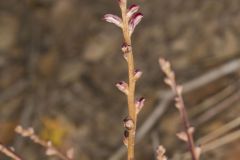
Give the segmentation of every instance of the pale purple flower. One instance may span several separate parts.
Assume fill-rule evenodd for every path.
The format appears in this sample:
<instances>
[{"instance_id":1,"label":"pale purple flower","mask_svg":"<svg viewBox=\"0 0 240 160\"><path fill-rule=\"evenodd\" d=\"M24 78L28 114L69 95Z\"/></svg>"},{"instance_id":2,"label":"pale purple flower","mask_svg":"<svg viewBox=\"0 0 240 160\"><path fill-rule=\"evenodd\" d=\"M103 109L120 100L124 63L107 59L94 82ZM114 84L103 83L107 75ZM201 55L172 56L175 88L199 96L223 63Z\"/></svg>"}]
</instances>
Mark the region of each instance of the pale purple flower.
<instances>
[{"instance_id":1,"label":"pale purple flower","mask_svg":"<svg viewBox=\"0 0 240 160\"><path fill-rule=\"evenodd\" d=\"M145 98L143 97L140 98L135 102L136 112L137 115L141 110L143 107L145 102Z\"/></svg>"},{"instance_id":2,"label":"pale purple flower","mask_svg":"<svg viewBox=\"0 0 240 160\"><path fill-rule=\"evenodd\" d=\"M143 17L143 14L141 13L135 13L131 18L129 22L129 28L130 34L132 34L136 26L139 24Z\"/></svg>"},{"instance_id":3,"label":"pale purple flower","mask_svg":"<svg viewBox=\"0 0 240 160\"><path fill-rule=\"evenodd\" d=\"M111 23L112 23L121 28L122 28L122 19L119 17L115 15L111 14L108 14L104 15L103 19L108 22Z\"/></svg>"},{"instance_id":4,"label":"pale purple flower","mask_svg":"<svg viewBox=\"0 0 240 160\"><path fill-rule=\"evenodd\" d=\"M138 11L140 7L137 5L134 4L132 5L128 8L127 17L130 18L137 12L138 12Z\"/></svg>"},{"instance_id":5,"label":"pale purple flower","mask_svg":"<svg viewBox=\"0 0 240 160\"><path fill-rule=\"evenodd\" d=\"M134 76L135 80L139 79L142 75L143 74L141 70L137 69L136 69L134 73Z\"/></svg>"},{"instance_id":6,"label":"pale purple flower","mask_svg":"<svg viewBox=\"0 0 240 160\"><path fill-rule=\"evenodd\" d=\"M127 95L129 91L128 90L128 84L125 82L123 81L121 81L117 83L116 86L118 89Z\"/></svg>"}]
</instances>

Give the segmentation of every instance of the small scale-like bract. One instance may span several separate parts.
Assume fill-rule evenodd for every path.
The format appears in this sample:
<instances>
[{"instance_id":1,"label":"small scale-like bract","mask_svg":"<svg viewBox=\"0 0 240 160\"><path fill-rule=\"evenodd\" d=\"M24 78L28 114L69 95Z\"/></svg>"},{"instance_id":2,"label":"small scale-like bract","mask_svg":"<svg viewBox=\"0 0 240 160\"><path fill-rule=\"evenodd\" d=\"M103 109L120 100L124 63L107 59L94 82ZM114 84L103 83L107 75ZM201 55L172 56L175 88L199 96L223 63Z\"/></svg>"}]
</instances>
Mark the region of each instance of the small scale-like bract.
<instances>
[{"instance_id":1,"label":"small scale-like bract","mask_svg":"<svg viewBox=\"0 0 240 160\"><path fill-rule=\"evenodd\" d=\"M134 127L134 123L132 119L128 117L123 120L124 123L124 127L128 130L132 130Z\"/></svg>"}]
</instances>

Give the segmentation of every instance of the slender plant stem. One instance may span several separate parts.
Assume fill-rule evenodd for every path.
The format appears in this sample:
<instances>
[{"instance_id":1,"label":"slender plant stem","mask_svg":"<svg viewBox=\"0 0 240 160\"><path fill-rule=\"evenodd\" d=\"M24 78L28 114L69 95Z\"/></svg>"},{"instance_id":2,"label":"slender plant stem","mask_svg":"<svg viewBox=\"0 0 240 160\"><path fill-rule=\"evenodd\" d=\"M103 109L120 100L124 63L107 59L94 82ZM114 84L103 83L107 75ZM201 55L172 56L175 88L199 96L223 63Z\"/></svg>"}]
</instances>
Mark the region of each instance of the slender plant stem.
<instances>
[{"instance_id":1,"label":"slender plant stem","mask_svg":"<svg viewBox=\"0 0 240 160\"><path fill-rule=\"evenodd\" d=\"M42 146L45 147L46 151L46 155L51 156L56 156L61 159L64 160L72 160L72 158L70 158L66 155L61 152L56 148L54 147L50 141L47 141L40 139L40 137L35 134L33 129L31 128L25 129L20 126L17 126L15 130L15 132L19 134L24 137L26 137L33 141L33 142ZM18 160L22 160L20 159L15 159Z\"/></svg>"},{"instance_id":2,"label":"slender plant stem","mask_svg":"<svg viewBox=\"0 0 240 160\"><path fill-rule=\"evenodd\" d=\"M165 83L169 85L174 93L176 98L175 99L175 103L176 107L179 111L184 130L184 134L186 137L186 139L184 138L184 141L187 142L189 150L191 154L192 158L192 160L199 160L200 152L200 151L196 149L200 149L195 146L193 138L193 128L191 128L188 116L185 105L182 95L182 86L178 85L176 81L175 74L171 68L171 66L169 62L164 59L162 59L160 58L159 62L162 69L165 74L166 74Z\"/></svg>"},{"instance_id":3,"label":"slender plant stem","mask_svg":"<svg viewBox=\"0 0 240 160\"><path fill-rule=\"evenodd\" d=\"M180 111L181 117L185 132L187 136L188 140L188 146L191 153L192 159L193 160L198 160L198 159L195 152L195 146L192 134L189 131L190 125L188 117L185 106L182 96L183 95L178 95L179 99L179 104L182 106L179 108L182 108L178 111Z\"/></svg>"},{"instance_id":4,"label":"slender plant stem","mask_svg":"<svg viewBox=\"0 0 240 160\"><path fill-rule=\"evenodd\" d=\"M7 156L13 159L14 160L22 160L22 158L15 153L15 152L10 149L6 147L2 144L0 142L0 152L1 152Z\"/></svg>"},{"instance_id":5,"label":"slender plant stem","mask_svg":"<svg viewBox=\"0 0 240 160\"><path fill-rule=\"evenodd\" d=\"M134 78L134 59L131 44L131 38L129 30L129 26L128 21L129 21L127 17L127 0L126 0L124 5L121 8L123 24L122 30L123 32L124 44L130 47L127 54L128 73L129 81L129 92L127 96L128 103L128 107L129 117L133 120L134 124L134 127L129 131L128 144L128 160L134 160L134 146L135 140L136 124L137 120L135 104L135 86L136 82Z\"/></svg>"}]
</instances>

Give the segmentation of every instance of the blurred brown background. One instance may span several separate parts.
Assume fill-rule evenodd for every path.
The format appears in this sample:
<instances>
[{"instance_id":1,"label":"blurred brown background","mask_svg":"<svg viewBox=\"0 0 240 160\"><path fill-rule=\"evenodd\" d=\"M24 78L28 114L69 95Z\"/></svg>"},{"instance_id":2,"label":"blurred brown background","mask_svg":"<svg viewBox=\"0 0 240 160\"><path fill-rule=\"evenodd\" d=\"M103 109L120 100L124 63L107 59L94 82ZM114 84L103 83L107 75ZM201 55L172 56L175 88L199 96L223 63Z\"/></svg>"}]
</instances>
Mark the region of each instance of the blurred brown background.
<instances>
[{"instance_id":1,"label":"blurred brown background","mask_svg":"<svg viewBox=\"0 0 240 160\"><path fill-rule=\"evenodd\" d=\"M14 133L14 127L18 124L28 127L32 126L43 139L51 139L56 146L64 151L71 147L75 148L75 158L82 160L105 160L113 156L122 144L122 137L123 131L122 120L127 115L126 98L113 86L118 81L127 79L127 68L120 49L122 39L120 30L113 25L105 23L101 19L104 14L109 13L119 14L117 0L0 0L0 142L13 147L26 159L36 160L47 159L42 148L26 139L18 136ZM177 75L178 82L185 83L197 77L218 67L240 58L240 0L139 0L130 2L140 4L144 19L134 32L133 43L137 68L143 69L144 74L137 86L137 96L144 96L147 100L146 106L140 115L139 127L150 117L167 87L163 83L163 76L158 64L158 58L162 56L170 60ZM212 116L198 126L196 115L190 117L197 129L195 135L197 139L213 131L238 117L240 109L238 98L228 105L221 102L228 99L239 91L238 81L240 72L236 70L184 95L190 116L197 109L193 106L210 107L197 116L204 115L209 109L221 104L225 106L224 110L216 111L216 115ZM181 130L181 125L177 111L171 103L163 115L156 121L147 134L137 145L137 160L154 159L154 142L158 141L167 148L167 154L170 159L174 159L186 151L186 145L175 137L175 133ZM205 153L201 159L232 160L239 160L240 140L235 141ZM209 98L213 99L217 102L209 104L205 100ZM218 93L225 94L217 101Z\"/></svg>"}]
</instances>

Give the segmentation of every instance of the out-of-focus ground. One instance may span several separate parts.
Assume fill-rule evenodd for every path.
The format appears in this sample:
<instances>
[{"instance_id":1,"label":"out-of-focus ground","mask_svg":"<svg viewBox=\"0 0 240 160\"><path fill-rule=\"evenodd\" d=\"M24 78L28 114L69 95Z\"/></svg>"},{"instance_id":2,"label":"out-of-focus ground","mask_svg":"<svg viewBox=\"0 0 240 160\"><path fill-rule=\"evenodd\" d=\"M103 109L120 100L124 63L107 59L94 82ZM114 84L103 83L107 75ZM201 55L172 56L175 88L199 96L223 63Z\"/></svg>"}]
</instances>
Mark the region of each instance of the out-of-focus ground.
<instances>
[{"instance_id":1,"label":"out-of-focus ground","mask_svg":"<svg viewBox=\"0 0 240 160\"><path fill-rule=\"evenodd\" d=\"M82 160L105 160L114 154L122 144L122 138L123 132L122 119L126 117L127 110L125 97L114 87L116 82L127 79L127 70L125 61L122 57L120 48L122 41L120 30L113 25L105 23L101 19L104 14L109 13L119 14L117 1L106 0L0 0L0 142L13 147L26 159L36 160L47 159L42 148L26 139L21 138L14 133L14 127L18 124L28 127L32 126L43 139L50 139L59 148L64 151L71 147L75 148L75 158ZM158 58L162 56L170 60L177 75L178 82L184 83L224 64L240 58L240 0L140 0L130 2L139 4L144 15L143 21L137 28L133 37L133 44L137 68L142 69L144 73L137 85L137 96L144 96L147 100L145 107L139 117L138 127L149 117L159 101L159 95L167 88L163 81L163 76L158 64ZM153 141L157 140L166 147L168 157L176 157L186 151L186 145L174 136L181 130L181 125L177 111L172 103L143 139L137 145L137 160L154 159L154 152ZM184 95L190 116L201 107L213 107L230 97L239 90L239 70ZM190 118L197 129L194 138L198 139L238 117L240 112L239 100L235 101L218 113L197 126L199 114ZM239 160L240 139L236 139L232 142L203 154L202 159L210 160ZM198 104L205 102L204 100L217 94L230 85L233 85L231 91L211 106Z\"/></svg>"}]
</instances>

